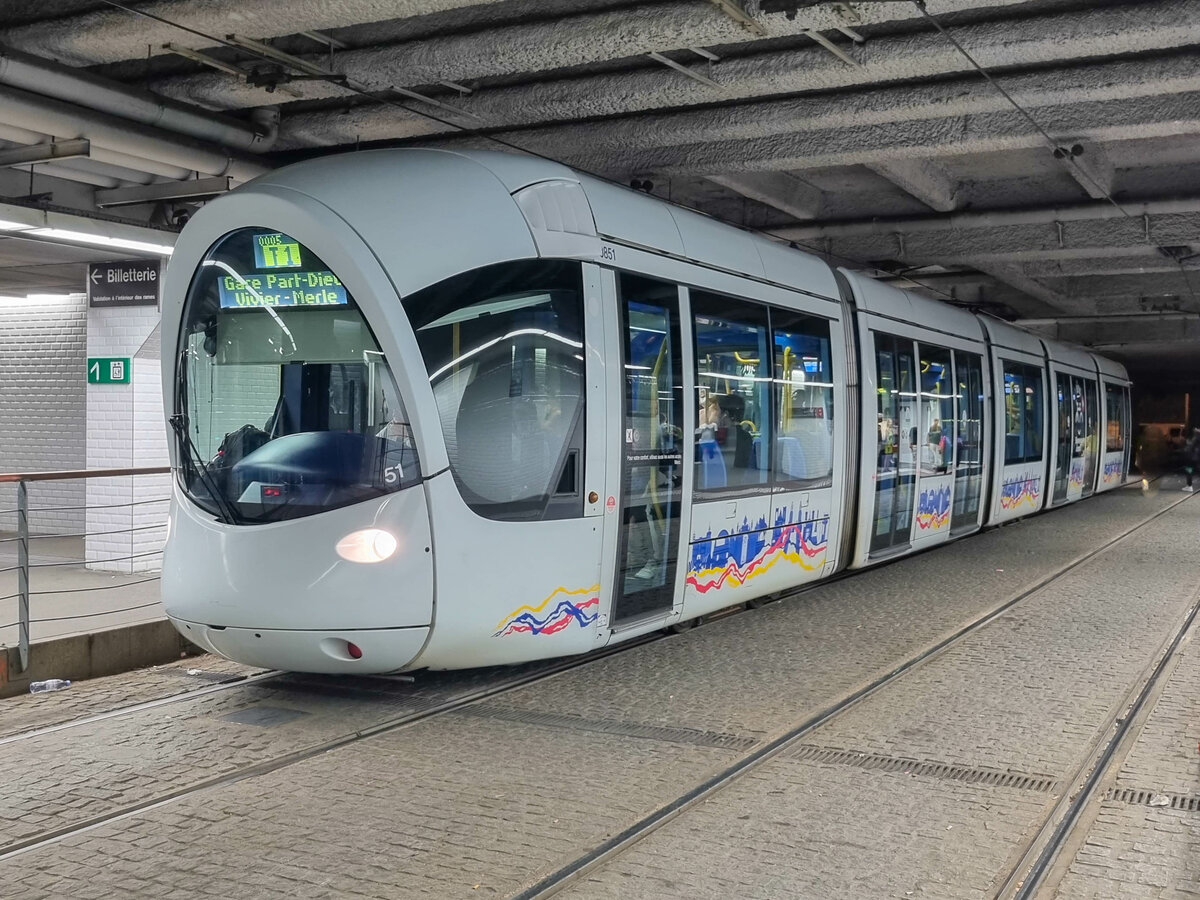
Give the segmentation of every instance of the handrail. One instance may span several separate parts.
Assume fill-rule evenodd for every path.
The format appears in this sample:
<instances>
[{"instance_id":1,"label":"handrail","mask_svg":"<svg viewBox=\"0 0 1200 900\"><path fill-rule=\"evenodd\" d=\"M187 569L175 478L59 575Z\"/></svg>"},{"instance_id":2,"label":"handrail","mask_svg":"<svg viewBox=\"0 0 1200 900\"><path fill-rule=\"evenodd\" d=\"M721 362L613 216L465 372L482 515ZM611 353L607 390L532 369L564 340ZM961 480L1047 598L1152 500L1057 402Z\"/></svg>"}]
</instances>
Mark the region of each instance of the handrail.
<instances>
[{"instance_id":1,"label":"handrail","mask_svg":"<svg viewBox=\"0 0 1200 900\"><path fill-rule=\"evenodd\" d=\"M0 484L15 483L17 492L17 578L19 666L21 672L27 671L29 664L30 640L30 598L36 595L107 590L115 586L110 584L100 588L78 588L60 591L31 591L29 581L30 569L48 566L74 564L72 563L30 565L29 550L30 539L29 518L30 508L28 491L30 482L128 476L171 473L171 466L158 466L43 472L0 473ZM113 562L153 556L160 550L105 560ZM136 502L118 506L134 506ZM151 502L161 502L162 498Z\"/></svg>"},{"instance_id":2,"label":"handrail","mask_svg":"<svg viewBox=\"0 0 1200 900\"><path fill-rule=\"evenodd\" d=\"M78 470L70 471L35 472L15 473L0 473L0 484L7 483L16 483L24 481L48 481L87 478L127 476L150 474L164 474L172 471L172 467L168 466L156 467Z\"/></svg>"}]
</instances>

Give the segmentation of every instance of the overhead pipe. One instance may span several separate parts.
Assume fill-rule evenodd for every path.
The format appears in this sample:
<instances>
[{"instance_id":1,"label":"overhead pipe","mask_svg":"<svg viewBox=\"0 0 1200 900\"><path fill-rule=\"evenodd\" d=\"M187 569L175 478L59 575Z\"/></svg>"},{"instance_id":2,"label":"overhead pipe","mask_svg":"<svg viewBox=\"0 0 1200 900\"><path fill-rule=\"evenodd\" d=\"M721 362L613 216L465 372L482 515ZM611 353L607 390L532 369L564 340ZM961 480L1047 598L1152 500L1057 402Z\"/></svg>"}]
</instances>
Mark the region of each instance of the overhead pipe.
<instances>
[{"instance_id":1,"label":"overhead pipe","mask_svg":"<svg viewBox=\"0 0 1200 900\"><path fill-rule=\"evenodd\" d=\"M87 138L93 145L93 158L100 159L97 151L109 151L126 156L125 165L133 169L133 160L145 160L166 165L185 173L197 172L206 175L229 176L242 183L269 171L269 167L258 161L214 145L200 142L184 136L175 136L73 104L10 87L0 86L0 117L8 126L62 138Z\"/></svg>"},{"instance_id":2,"label":"overhead pipe","mask_svg":"<svg viewBox=\"0 0 1200 900\"><path fill-rule=\"evenodd\" d=\"M278 127L270 128L270 120L249 125L216 115L203 113L179 103L102 79L96 76L0 45L0 84L60 100L74 103L92 110L149 126L219 144L233 149L260 152L270 149L278 133Z\"/></svg>"},{"instance_id":3,"label":"overhead pipe","mask_svg":"<svg viewBox=\"0 0 1200 900\"><path fill-rule=\"evenodd\" d=\"M1121 203L1120 209L1108 202L1103 202L1025 210L969 212L911 217L879 218L813 225L790 226L774 230L775 234L786 239L834 238L888 234L899 232L906 234L1007 226L1052 224L1057 222L1086 221L1148 215L1183 214L1200 212L1200 198L1190 197L1139 203Z\"/></svg>"}]
</instances>

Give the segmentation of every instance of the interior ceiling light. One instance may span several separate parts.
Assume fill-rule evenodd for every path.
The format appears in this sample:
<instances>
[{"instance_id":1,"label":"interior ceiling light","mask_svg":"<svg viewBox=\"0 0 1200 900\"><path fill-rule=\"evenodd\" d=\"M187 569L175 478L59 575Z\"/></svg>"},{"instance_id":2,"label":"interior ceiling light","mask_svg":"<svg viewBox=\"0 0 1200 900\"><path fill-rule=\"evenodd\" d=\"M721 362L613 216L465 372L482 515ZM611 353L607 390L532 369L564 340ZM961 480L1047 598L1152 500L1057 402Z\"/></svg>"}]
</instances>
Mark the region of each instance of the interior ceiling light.
<instances>
[{"instance_id":1,"label":"interior ceiling light","mask_svg":"<svg viewBox=\"0 0 1200 900\"><path fill-rule=\"evenodd\" d=\"M28 231L29 234L64 241L145 252L168 256L173 253L173 246L154 244L148 242L55 228L36 228Z\"/></svg>"},{"instance_id":2,"label":"interior ceiling light","mask_svg":"<svg viewBox=\"0 0 1200 900\"><path fill-rule=\"evenodd\" d=\"M0 219L0 231L14 231L27 230L34 227L28 224L9 220L4 220Z\"/></svg>"}]
</instances>

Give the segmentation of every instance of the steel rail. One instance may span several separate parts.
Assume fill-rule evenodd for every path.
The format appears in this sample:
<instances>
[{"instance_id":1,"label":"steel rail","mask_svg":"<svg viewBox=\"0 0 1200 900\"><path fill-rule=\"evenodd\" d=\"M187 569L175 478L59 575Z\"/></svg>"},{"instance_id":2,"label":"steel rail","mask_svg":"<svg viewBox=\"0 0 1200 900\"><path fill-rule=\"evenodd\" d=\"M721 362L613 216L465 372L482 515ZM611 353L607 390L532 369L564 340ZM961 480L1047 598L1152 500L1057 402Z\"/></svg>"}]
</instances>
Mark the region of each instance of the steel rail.
<instances>
[{"instance_id":1,"label":"steel rail","mask_svg":"<svg viewBox=\"0 0 1200 900\"><path fill-rule=\"evenodd\" d=\"M1007 896L1015 884L1016 890L1012 900L1031 900L1044 884L1054 864L1079 823L1082 812L1095 797L1097 787L1118 760L1117 751L1131 731L1148 698L1160 682L1170 663L1178 657L1181 642L1195 623L1200 604L1194 603L1187 612L1183 622L1156 656L1157 661L1132 700L1121 704L1118 712L1102 731L1098 751L1094 747L1072 779L1066 796L1072 798L1061 816L1055 819L1056 808L1026 845L1027 850L996 896ZM1030 858L1036 851L1038 856L1030 865Z\"/></svg>"},{"instance_id":2,"label":"steel rail","mask_svg":"<svg viewBox=\"0 0 1200 900\"><path fill-rule=\"evenodd\" d=\"M0 863L22 854L206 791L249 778L272 773L331 751L503 694L665 638L665 634L657 632L578 656L552 662L534 672L523 673L493 684L472 689L429 708L410 711L304 748L246 765L143 800L134 802L78 822L52 829L0 846ZM104 718L126 715L141 710L137 706L98 715ZM74 727L74 723L61 723L38 733L45 733ZM34 731L0 740L0 744L34 736ZM197 691L175 698L163 698L175 702L204 695ZM227 685L215 685L214 689L227 689L245 686L246 681ZM166 703L151 701L145 708L154 708ZM264 673L277 678L277 673Z\"/></svg>"},{"instance_id":3,"label":"steel rail","mask_svg":"<svg viewBox=\"0 0 1200 900\"><path fill-rule=\"evenodd\" d=\"M702 802L706 801L742 777L800 741L817 728L830 722L863 700L895 682L917 667L939 656L965 638L983 629L1012 608L1093 559L1190 498L1185 496L1142 520L1096 548L1063 565L1025 590L975 619L950 635L910 657L893 669L806 719L788 731L748 754L687 792L645 816L622 831L514 895L510 900L541 900L552 896L623 853L680 815Z\"/></svg>"},{"instance_id":4,"label":"steel rail","mask_svg":"<svg viewBox=\"0 0 1200 900\"><path fill-rule=\"evenodd\" d=\"M230 689L242 687L281 677L285 673L276 669L251 676L231 676L230 680L190 691L125 706L20 732L0 736L0 746L59 732L65 730L190 700L201 698Z\"/></svg>"}]
</instances>

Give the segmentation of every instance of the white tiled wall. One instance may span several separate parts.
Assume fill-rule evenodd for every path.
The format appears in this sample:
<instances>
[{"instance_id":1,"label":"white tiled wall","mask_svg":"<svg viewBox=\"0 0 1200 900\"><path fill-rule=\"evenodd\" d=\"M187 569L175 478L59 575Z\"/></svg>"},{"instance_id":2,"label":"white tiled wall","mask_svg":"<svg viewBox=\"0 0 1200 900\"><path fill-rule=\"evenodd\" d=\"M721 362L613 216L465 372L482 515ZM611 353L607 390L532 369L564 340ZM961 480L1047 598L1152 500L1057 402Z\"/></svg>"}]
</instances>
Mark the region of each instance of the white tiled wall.
<instances>
[{"instance_id":1,"label":"white tiled wall","mask_svg":"<svg viewBox=\"0 0 1200 900\"><path fill-rule=\"evenodd\" d=\"M166 429L161 396L161 379L157 352L139 353L159 323L159 311L152 306L87 310L88 357L133 357L132 384L87 385L87 468L120 468L168 465ZM113 534L91 534L86 542L89 567L118 572L157 571L160 567L159 551L164 535L170 475L89 479L87 489L87 532L118 532Z\"/></svg>"},{"instance_id":2,"label":"white tiled wall","mask_svg":"<svg viewBox=\"0 0 1200 900\"><path fill-rule=\"evenodd\" d=\"M85 298L0 300L0 472L82 469L86 461L86 364L87 310ZM84 522L82 507L85 491L82 481L37 483L30 486L31 528L42 533L81 532ZM15 528L15 485L0 485L0 530ZM73 509L40 510L36 507L77 507Z\"/></svg>"}]
</instances>

